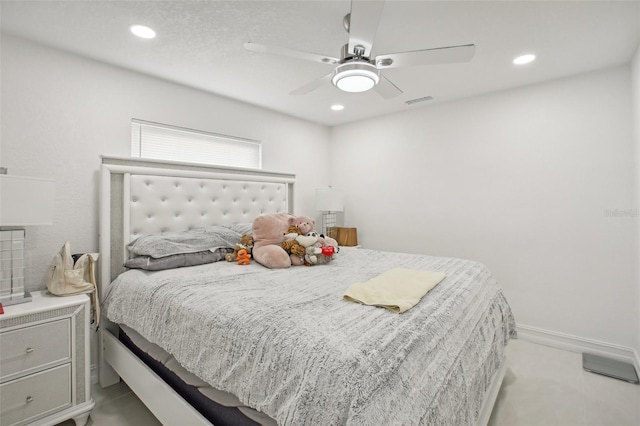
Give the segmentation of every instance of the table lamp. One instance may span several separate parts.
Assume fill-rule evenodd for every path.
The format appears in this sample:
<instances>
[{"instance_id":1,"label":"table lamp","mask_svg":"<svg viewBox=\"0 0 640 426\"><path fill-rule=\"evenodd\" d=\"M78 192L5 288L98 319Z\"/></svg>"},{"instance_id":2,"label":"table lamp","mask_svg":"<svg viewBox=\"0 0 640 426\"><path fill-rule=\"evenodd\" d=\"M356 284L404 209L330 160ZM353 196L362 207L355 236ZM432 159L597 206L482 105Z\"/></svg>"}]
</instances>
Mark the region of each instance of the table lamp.
<instances>
[{"instance_id":1,"label":"table lamp","mask_svg":"<svg viewBox=\"0 0 640 426\"><path fill-rule=\"evenodd\" d=\"M25 266L25 226L52 225L55 185L54 180L10 175L6 174L6 169L0 168L0 303L7 306L31 301L31 295L25 288L24 270Z\"/></svg>"},{"instance_id":2,"label":"table lamp","mask_svg":"<svg viewBox=\"0 0 640 426\"><path fill-rule=\"evenodd\" d=\"M330 187L329 188L317 189L316 192L316 207L318 211L324 212L322 218L323 223L322 232L325 235L335 239L337 237L335 229L336 227L336 212L343 212L343 193Z\"/></svg>"}]
</instances>

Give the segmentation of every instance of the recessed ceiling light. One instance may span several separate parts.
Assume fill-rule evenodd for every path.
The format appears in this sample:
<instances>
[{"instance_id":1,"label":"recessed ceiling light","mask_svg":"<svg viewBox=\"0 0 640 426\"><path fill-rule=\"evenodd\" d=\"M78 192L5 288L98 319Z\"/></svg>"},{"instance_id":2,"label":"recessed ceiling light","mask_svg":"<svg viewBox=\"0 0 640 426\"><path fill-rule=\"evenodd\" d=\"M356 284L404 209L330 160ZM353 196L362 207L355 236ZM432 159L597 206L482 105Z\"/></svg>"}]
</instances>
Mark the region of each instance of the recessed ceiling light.
<instances>
[{"instance_id":1,"label":"recessed ceiling light","mask_svg":"<svg viewBox=\"0 0 640 426\"><path fill-rule=\"evenodd\" d=\"M344 109L344 106L339 104L335 104L330 107L332 111L340 111Z\"/></svg>"},{"instance_id":2,"label":"recessed ceiling light","mask_svg":"<svg viewBox=\"0 0 640 426\"><path fill-rule=\"evenodd\" d=\"M154 30L148 27L141 25L133 25L131 26L130 27L130 31L135 35L141 38L150 39L155 38L156 34Z\"/></svg>"},{"instance_id":3,"label":"recessed ceiling light","mask_svg":"<svg viewBox=\"0 0 640 426\"><path fill-rule=\"evenodd\" d=\"M533 54L526 54L516 57L513 61L513 63L517 65L523 65L531 62L535 60L536 56Z\"/></svg>"}]
</instances>

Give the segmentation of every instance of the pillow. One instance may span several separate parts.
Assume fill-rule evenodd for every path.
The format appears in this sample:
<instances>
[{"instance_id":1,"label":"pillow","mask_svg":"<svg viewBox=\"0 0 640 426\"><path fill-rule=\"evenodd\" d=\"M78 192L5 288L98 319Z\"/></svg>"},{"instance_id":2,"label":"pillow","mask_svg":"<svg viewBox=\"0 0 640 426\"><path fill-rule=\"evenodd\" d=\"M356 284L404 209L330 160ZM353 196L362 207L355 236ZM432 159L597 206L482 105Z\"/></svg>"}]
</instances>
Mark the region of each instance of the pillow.
<instances>
[{"instance_id":1,"label":"pillow","mask_svg":"<svg viewBox=\"0 0 640 426\"><path fill-rule=\"evenodd\" d=\"M172 255L194 253L205 251L214 251L220 248L233 248L236 243L240 240L241 233L227 226L216 225L200 228L194 228L187 231L177 232L170 232L159 234L144 236L137 239L130 243L127 247L133 256L149 256L157 259Z\"/></svg>"},{"instance_id":2,"label":"pillow","mask_svg":"<svg viewBox=\"0 0 640 426\"><path fill-rule=\"evenodd\" d=\"M253 231L252 230L253 224L254 223L251 222L247 223L240 223L236 224L228 225L228 228L242 235L243 234L251 235Z\"/></svg>"},{"instance_id":3,"label":"pillow","mask_svg":"<svg viewBox=\"0 0 640 426\"><path fill-rule=\"evenodd\" d=\"M157 258L145 255L132 258L127 260L124 266L131 269L140 269L152 271L199 265L209 263L213 263L225 259L225 254L233 252L233 248L220 248L214 251L209 250L192 253L183 253Z\"/></svg>"}]
</instances>

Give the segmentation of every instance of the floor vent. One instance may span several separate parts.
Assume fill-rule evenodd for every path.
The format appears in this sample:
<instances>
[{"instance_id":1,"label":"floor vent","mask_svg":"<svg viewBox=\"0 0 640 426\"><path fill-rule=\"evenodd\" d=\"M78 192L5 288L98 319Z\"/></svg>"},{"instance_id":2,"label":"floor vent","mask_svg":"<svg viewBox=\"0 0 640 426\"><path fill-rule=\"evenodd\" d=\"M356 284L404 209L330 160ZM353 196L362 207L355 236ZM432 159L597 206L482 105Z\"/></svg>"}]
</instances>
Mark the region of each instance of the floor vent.
<instances>
[{"instance_id":1,"label":"floor vent","mask_svg":"<svg viewBox=\"0 0 640 426\"><path fill-rule=\"evenodd\" d=\"M583 366L584 370L622 380L635 384L640 384L640 381L634 367L631 363L615 360L592 354L587 353L583 353Z\"/></svg>"},{"instance_id":2,"label":"floor vent","mask_svg":"<svg viewBox=\"0 0 640 426\"><path fill-rule=\"evenodd\" d=\"M418 103L429 101L431 101L435 99L433 96L426 96L424 97L418 98L406 101L404 102L408 105L412 105Z\"/></svg>"}]
</instances>

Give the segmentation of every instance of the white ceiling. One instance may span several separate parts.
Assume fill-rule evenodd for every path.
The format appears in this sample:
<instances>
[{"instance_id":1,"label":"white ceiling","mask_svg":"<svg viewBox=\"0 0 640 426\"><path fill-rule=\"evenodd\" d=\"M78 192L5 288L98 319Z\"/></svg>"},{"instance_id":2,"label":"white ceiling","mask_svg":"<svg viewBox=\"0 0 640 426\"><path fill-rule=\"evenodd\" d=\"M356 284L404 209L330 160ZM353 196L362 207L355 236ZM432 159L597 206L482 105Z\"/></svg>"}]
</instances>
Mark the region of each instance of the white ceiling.
<instances>
[{"instance_id":1,"label":"white ceiling","mask_svg":"<svg viewBox=\"0 0 640 426\"><path fill-rule=\"evenodd\" d=\"M246 51L242 46L245 41L286 47L336 57L349 38L342 26L342 19L350 10L350 0L318 1L33 1L0 1L2 31L61 49L330 126L534 83L629 62L640 41L640 0L618 1L407 1L387 0L373 47L373 55L471 43L476 44L476 55L469 63L384 70L383 74L405 92L398 97L386 101L373 91L356 94L343 93L329 84L304 96L289 95L290 91L332 71L331 65ZM131 24L143 24L154 28L159 35L153 40L138 39L127 30ZM531 64L516 68L511 62L516 55L533 52L539 58ZM431 95L436 101L408 106L404 101ZM344 104L345 110L336 113L328 108L335 103Z\"/></svg>"}]
</instances>

